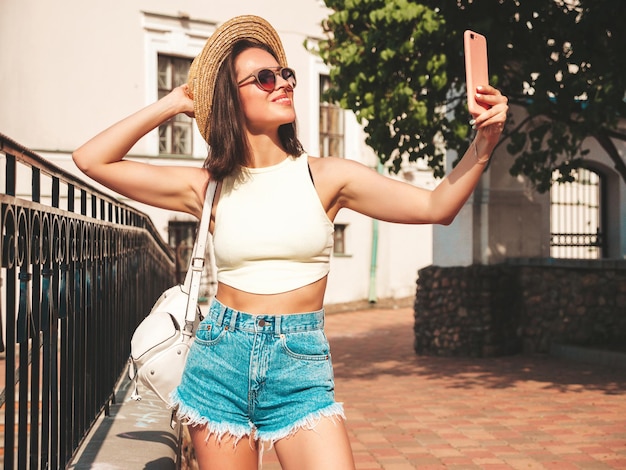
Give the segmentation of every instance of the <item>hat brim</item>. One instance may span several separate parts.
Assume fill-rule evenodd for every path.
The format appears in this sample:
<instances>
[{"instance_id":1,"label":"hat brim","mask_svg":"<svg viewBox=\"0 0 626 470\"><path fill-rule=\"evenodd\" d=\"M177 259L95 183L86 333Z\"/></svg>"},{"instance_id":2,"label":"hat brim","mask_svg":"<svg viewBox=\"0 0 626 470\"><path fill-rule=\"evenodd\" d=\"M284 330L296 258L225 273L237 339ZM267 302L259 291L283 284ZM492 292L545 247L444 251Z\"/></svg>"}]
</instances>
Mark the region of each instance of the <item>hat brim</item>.
<instances>
[{"instance_id":1,"label":"hat brim","mask_svg":"<svg viewBox=\"0 0 626 470\"><path fill-rule=\"evenodd\" d=\"M234 44L241 40L248 40L266 45L274 52L279 63L283 67L287 66L286 56L279 36L275 29L263 18L253 15L245 15L232 18L221 25L208 39L202 51L193 61L190 68L188 78L188 85L190 93L193 97L195 118L199 129L204 138L208 142L210 134L209 121L217 74L222 64L232 50Z\"/></svg>"}]
</instances>

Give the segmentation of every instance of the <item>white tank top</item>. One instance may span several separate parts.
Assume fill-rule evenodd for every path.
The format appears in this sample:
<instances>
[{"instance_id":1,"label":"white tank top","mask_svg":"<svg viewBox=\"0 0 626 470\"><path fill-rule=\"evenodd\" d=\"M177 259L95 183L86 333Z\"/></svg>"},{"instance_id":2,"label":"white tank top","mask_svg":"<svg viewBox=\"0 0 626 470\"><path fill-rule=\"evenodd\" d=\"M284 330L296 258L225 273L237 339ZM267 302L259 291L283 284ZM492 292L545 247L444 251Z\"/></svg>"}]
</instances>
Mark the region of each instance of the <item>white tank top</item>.
<instances>
[{"instance_id":1,"label":"white tank top","mask_svg":"<svg viewBox=\"0 0 626 470\"><path fill-rule=\"evenodd\" d=\"M309 171L307 153L297 157L289 157L277 165L261 168L245 168L241 174L224 178L216 211L213 238L218 281L240 290L257 294L272 294L286 292L315 282L328 274L333 242L334 225L325 212L314 186Z\"/></svg>"}]
</instances>

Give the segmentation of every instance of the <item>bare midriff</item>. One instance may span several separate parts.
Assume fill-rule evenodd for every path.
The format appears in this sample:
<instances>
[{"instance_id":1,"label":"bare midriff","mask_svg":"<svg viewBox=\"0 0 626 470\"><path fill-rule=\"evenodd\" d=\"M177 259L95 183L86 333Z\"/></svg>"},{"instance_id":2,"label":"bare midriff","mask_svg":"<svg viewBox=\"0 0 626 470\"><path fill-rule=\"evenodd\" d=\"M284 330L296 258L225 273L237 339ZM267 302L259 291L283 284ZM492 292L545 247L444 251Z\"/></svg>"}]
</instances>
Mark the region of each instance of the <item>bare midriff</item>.
<instances>
[{"instance_id":1,"label":"bare midriff","mask_svg":"<svg viewBox=\"0 0 626 470\"><path fill-rule=\"evenodd\" d=\"M327 276L313 283L294 290L275 294L256 294L243 291L219 282L215 298L222 304L236 310L252 314L272 314L279 315L311 312L319 310L323 307L323 301L327 280Z\"/></svg>"}]
</instances>

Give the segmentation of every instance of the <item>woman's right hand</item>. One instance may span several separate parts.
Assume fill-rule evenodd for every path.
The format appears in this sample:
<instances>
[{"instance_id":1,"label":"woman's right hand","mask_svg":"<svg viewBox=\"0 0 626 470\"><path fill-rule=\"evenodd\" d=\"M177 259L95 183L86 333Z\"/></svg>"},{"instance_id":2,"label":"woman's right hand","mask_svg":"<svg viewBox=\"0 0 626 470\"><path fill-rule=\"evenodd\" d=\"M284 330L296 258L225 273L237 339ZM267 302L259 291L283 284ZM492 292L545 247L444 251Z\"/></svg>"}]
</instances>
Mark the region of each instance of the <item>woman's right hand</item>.
<instances>
[{"instance_id":1,"label":"woman's right hand","mask_svg":"<svg viewBox=\"0 0 626 470\"><path fill-rule=\"evenodd\" d=\"M188 84L184 84L175 88L170 92L169 97L173 99L177 102L180 107L180 113L183 113L192 118L194 117L194 104L189 88Z\"/></svg>"}]
</instances>

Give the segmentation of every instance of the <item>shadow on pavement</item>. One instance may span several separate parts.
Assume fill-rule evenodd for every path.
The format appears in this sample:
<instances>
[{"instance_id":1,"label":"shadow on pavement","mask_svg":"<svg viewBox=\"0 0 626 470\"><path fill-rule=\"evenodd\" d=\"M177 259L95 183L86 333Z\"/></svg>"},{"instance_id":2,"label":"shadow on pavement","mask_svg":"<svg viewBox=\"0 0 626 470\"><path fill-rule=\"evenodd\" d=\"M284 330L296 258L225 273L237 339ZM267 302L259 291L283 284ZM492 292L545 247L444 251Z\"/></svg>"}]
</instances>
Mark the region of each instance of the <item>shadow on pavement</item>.
<instances>
[{"instance_id":1,"label":"shadow on pavement","mask_svg":"<svg viewBox=\"0 0 626 470\"><path fill-rule=\"evenodd\" d=\"M404 324L378 327L373 331L363 331L359 333L335 332L328 333L336 379L374 379L386 376L392 379L396 377L414 376L430 380L445 379L447 387L469 389L476 387L498 389L514 387L520 382L535 381L539 388L571 392L595 390L613 395L626 394L626 374L624 369L613 369L609 367L582 363L551 357L547 355L521 355L493 358L470 358L418 356L413 349L412 324Z\"/></svg>"}]
</instances>

